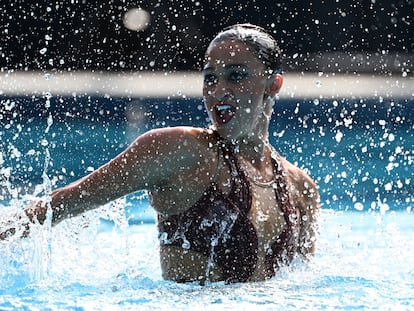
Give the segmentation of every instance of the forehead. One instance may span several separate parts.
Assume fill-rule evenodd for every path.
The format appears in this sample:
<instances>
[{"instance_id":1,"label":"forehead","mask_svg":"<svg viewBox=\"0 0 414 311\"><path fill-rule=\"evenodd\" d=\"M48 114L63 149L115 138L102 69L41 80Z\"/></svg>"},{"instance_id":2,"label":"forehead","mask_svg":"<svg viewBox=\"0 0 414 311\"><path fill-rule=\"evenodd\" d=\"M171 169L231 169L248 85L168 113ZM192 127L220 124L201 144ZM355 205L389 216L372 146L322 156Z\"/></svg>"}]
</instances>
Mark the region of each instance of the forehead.
<instances>
[{"instance_id":1,"label":"forehead","mask_svg":"<svg viewBox=\"0 0 414 311\"><path fill-rule=\"evenodd\" d=\"M206 52L205 67L224 67L232 64L236 64L243 65L254 68L258 68L262 69L264 66L260 60L256 56L252 51L253 48L241 41L235 40L222 40L224 41L215 42L211 43Z\"/></svg>"}]
</instances>

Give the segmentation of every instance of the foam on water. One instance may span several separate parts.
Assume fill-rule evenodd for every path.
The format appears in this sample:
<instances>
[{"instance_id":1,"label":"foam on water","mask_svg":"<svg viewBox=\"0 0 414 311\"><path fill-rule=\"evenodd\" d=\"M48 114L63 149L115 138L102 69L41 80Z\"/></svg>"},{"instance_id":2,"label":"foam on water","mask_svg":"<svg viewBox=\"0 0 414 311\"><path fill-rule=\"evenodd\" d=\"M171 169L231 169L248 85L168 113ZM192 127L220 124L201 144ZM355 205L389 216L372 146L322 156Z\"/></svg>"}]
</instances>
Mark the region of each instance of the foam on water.
<instances>
[{"instance_id":1,"label":"foam on water","mask_svg":"<svg viewBox=\"0 0 414 311\"><path fill-rule=\"evenodd\" d=\"M162 280L159 261L156 224L133 225L129 227L121 209L123 202L116 202L118 208L109 206L63 222L53 229L50 244L50 253L37 252L35 248L48 243L37 232L30 238L1 242L0 309L34 309L38 308L98 310L103 308L120 309L215 309L273 309L286 310L309 309L315 310L332 309L357 309L406 310L414 307L414 273L412 257L414 250L414 230L412 226L414 214L406 212L377 213L339 212L325 209L322 213L317 255L311 263L295 261L291 267L281 270L275 278L264 282L226 285L220 282L202 286L195 284L179 284ZM50 260L45 273L33 276L33 271L46 260Z\"/></svg>"}]
</instances>

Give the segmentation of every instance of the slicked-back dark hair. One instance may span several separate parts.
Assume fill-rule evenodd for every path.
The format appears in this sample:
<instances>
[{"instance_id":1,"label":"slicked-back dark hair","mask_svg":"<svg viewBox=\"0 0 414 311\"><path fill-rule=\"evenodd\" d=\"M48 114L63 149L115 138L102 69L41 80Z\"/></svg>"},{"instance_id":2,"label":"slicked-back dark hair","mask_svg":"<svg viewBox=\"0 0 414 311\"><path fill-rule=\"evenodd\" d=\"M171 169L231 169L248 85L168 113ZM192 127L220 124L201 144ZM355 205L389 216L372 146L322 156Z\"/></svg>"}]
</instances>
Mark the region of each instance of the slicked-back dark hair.
<instances>
[{"instance_id":1,"label":"slicked-back dark hair","mask_svg":"<svg viewBox=\"0 0 414 311\"><path fill-rule=\"evenodd\" d=\"M214 38L210 44L212 44L226 40L237 40L242 42L253 48L252 52L257 56L260 61L262 61L266 69L269 74L276 73L281 73L282 69L282 53L275 39L264 28L251 24L247 23L245 24L237 24L225 28Z\"/></svg>"}]
</instances>

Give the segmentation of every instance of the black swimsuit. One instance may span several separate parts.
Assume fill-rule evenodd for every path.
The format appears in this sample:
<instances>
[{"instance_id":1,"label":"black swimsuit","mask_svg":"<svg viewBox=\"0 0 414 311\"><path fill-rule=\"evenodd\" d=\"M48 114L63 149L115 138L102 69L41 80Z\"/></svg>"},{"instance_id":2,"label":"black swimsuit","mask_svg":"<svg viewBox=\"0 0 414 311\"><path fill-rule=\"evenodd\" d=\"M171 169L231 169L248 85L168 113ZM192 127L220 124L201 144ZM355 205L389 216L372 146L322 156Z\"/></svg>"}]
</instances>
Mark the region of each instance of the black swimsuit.
<instances>
[{"instance_id":1,"label":"black swimsuit","mask_svg":"<svg viewBox=\"0 0 414 311\"><path fill-rule=\"evenodd\" d=\"M176 246L186 248L200 253L209 258L210 263L219 266L222 272L224 280L229 283L247 281L254 271L257 263L258 241L256 231L248 216L252 201L251 186L244 172L240 169L237 157L230 147L219 141L219 146L225 162L230 169L231 179L231 191L225 195L219 188L216 182L212 182L198 202L186 211L177 215L172 215L158 223L161 245ZM274 185L277 200L282 209L287 226L274 244L269 247L265 260L267 277L274 276L276 267L290 262L296 252L298 235L297 216L297 210L292 206L284 175L284 171L279 160L279 156L274 150L272 157L276 181Z\"/></svg>"}]
</instances>

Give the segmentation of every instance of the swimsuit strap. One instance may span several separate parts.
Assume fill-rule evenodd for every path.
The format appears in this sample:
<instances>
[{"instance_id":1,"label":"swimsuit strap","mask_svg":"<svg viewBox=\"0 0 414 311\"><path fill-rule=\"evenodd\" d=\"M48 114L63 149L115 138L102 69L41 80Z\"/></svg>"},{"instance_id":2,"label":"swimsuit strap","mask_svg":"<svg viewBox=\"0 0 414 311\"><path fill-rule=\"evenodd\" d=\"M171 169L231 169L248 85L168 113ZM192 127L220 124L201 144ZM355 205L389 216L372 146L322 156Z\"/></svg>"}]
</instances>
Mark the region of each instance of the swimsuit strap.
<instances>
[{"instance_id":1,"label":"swimsuit strap","mask_svg":"<svg viewBox=\"0 0 414 311\"><path fill-rule=\"evenodd\" d=\"M215 130L218 145L219 149L223 155L223 159L228 166L230 170L231 177L231 189L228 198L234 203L235 203L240 210L244 215L247 215L251 208L252 199L250 183L244 171L240 168L240 164L235 151L236 146L232 144L225 142L219 135Z\"/></svg>"},{"instance_id":2,"label":"swimsuit strap","mask_svg":"<svg viewBox=\"0 0 414 311\"><path fill-rule=\"evenodd\" d=\"M270 247L265 258L265 267L267 276L271 277L275 275L276 271L280 266L288 264L293 258L297 250L298 239L299 235L299 218L300 220L299 210L293 205L286 178L286 172L283 166L280 154L272 147L271 155L275 180L273 185L275 193L276 200L282 210L286 224L286 226L284 230L277 239ZM252 199L250 183L246 175L240 166L235 149L237 146L226 142L214 131L216 137L219 150L223 155L224 160L230 170L232 184L228 199L234 203L242 214L247 215L251 208Z\"/></svg>"},{"instance_id":3,"label":"swimsuit strap","mask_svg":"<svg viewBox=\"0 0 414 311\"><path fill-rule=\"evenodd\" d=\"M218 155L229 168L230 172L231 188L229 193L222 193L216 181L212 182L201 197L192 207L185 211L158 222L158 229L160 233L160 242L161 246L188 247L192 250L204 255L209 261L209 265L217 265L222 271L223 280L227 283L247 281L255 271L258 257L258 240L255 228L247 215L250 210L252 201L250 185L244 173L240 168L233 146L227 144L218 137L217 142ZM208 274L209 267L206 272Z\"/></svg>"}]
</instances>

